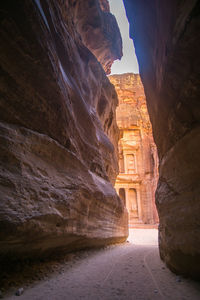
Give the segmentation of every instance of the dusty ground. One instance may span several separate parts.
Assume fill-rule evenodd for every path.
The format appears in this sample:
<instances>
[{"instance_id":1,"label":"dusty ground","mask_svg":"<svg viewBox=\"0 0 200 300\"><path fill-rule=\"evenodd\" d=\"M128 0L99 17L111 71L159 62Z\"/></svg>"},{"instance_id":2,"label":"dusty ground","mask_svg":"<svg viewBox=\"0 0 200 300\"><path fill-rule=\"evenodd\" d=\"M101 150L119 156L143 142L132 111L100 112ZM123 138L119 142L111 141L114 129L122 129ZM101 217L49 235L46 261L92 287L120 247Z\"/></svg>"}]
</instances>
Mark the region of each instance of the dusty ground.
<instances>
[{"instance_id":1,"label":"dusty ground","mask_svg":"<svg viewBox=\"0 0 200 300\"><path fill-rule=\"evenodd\" d=\"M128 243L123 244L116 246L112 246L99 250L85 251L70 255L72 259L67 259L50 265L51 272L54 265L55 271L49 275L45 274L45 279L30 284L24 285L24 293L20 296L20 300L72 300L76 299L99 300L127 300L131 299L136 300L164 299L181 300L200 300L200 284L196 282L177 276L169 271L160 260L158 252L157 239L157 229L131 229ZM3 299L16 299L15 293L16 287L10 289L9 293Z\"/></svg>"}]
</instances>

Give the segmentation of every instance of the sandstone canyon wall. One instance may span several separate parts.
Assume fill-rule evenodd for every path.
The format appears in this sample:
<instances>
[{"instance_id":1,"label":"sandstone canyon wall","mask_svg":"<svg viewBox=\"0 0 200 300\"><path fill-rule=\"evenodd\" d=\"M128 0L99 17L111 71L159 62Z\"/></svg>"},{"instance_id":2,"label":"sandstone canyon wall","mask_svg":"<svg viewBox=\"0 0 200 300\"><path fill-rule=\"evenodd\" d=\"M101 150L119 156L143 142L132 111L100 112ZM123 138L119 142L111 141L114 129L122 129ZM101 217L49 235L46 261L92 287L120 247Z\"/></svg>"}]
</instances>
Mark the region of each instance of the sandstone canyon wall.
<instances>
[{"instance_id":1,"label":"sandstone canyon wall","mask_svg":"<svg viewBox=\"0 0 200 300\"><path fill-rule=\"evenodd\" d=\"M159 241L161 257L173 271L196 277L200 277L200 182L200 94L200 1L181 1L177 0L171 1L148 1L124 0L127 14L130 24L130 32L135 44L136 52L138 58L141 76L144 86L150 118L152 123L154 138L157 145L160 165L159 170L159 181L156 196L156 201L160 219Z\"/></svg>"},{"instance_id":2,"label":"sandstone canyon wall","mask_svg":"<svg viewBox=\"0 0 200 300\"><path fill-rule=\"evenodd\" d=\"M109 27L109 19L116 36L120 33L115 21L114 27L113 17L107 12L102 11L99 1L46 0L42 1L37 0L11 1L1 1L0 54L1 76L0 129L0 255L2 260L6 257L13 258L36 257L60 251L66 251L91 246L104 245L108 243L124 241L127 236L127 212L113 187L118 170L117 155L118 129L116 123L115 110L118 102L116 93L98 60L86 46L87 36L82 39L82 29L76 27L77 19L94 21L93 16L99 15L98 23L94 29L103 40L103 26ZM104 61L109 63L113 56L109 38L105 37L104 44L106 49ZM118 36L119 46L122 37ZM108 58L109 46L111 50Z\"/></svg>"},{"instance_id":3,"label":"sandstone canyon wall","mask_svg":"<svg viewBox=\"0 0 200 300\"><path fill-rule=\"evenodd\" d=\"M76 7L74 16L74 20L77 30L81 33L81 37L83 42L88 49L95 55L105 70L106 74L110 74L113 61L117 59L121 59L122 55L122 41L120 32L115 18L110 12L109 4L108 0L90 1L80 0L76 2Z\"/></svg>"},{"instance_id":4,"label":"sandstone canyon wall","mask_svg":"<svg viewBox=\"0 0 200 300\"><path fill-rule=\"evenodd\" d=\"M118 95L119 103L117 110L117 123L120 130L119 151L119 174L115 183L115 187L119 195L124 201L129 213L129 227L137 227L158 223L158 217L155 205L155 193L158 177L158 160L156 147L153 140L151 124L149 118L143 86L139 74L126 73L128 74L114 75L108 77L114 86Z\"/></svg>"}]
</instances>

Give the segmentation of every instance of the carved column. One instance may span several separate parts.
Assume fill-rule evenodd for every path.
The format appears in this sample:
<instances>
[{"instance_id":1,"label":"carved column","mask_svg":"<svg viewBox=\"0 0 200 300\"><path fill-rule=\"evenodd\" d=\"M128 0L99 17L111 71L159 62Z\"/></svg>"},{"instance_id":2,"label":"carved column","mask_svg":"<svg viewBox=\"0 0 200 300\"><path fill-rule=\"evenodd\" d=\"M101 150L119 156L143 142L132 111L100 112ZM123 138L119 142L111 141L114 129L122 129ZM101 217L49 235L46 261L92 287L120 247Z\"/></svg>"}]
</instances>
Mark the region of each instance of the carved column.
<instances>
[{"instance_id":1,"label":"carved column","mask_svg":"<svg viewBox=\"0 0 200 300\"><path fill-rule=\"evenodd\" d=\"M126 202L126 207L128 211L128 213L130 209L129 204L128 189L129 188L125 188L125 196L126 200L125 198Z\"/></svg>"},{"instance_id":2,"label":"carved column","mask_svg":"<svg viewBox=\"0 0 200 300\"><path fill-rule=\"evenodd\" d=\"M140 192L138 188L136 190L137 197L138 211L138 219L141 220L142 220L142 210L141 203Z\"/></svg>"},{"instance_id":3,"label":"carved column","mask_svg":"<svg viewBox=\"0 0 200 300\"><path fill-rule=\"evenodd\" d=\"M128 172L127 163L127 156L128 155L124 154L124 166L125 174L129 173Z\"/></svg>"}]
</instances>

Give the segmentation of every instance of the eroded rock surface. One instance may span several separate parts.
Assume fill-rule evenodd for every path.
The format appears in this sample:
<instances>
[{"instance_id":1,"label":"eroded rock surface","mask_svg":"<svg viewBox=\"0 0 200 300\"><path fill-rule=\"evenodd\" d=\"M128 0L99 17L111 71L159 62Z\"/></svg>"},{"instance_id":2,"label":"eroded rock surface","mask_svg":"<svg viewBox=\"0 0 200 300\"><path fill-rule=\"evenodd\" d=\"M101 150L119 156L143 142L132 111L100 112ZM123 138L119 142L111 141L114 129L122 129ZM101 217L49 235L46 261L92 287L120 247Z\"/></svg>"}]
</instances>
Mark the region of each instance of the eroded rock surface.
<instances>
[{"instance_id":1,"label":"eroded rock surface","mask_svg":"<svg viewBox=\"0 0 200 300\"><path fill-rule=\"evenodd\" d=\"M110 182L114 183L118 171L117 156L112 142L117 146L118 136L115 113L117 102L117 96L102 67L94 56L84 45L74 23L74 17L77 7L75 1L27 0L22 2L4 1L1 5L0 51L1 59L1 66L0 139L0 158L1 162L0 173L0 258L11 257L39 256L56 251L64 251L126 240L127 233L127 214L122 202L115 192ZM83 1L93 3L98 1Z\"/></svg>"},{"instance_id":2,"label":"eroded rock surface","mask_svg":"<svg viewBox=\"0 0 200 300\"><path fill-rule=\"evenodd\" d=\"M155 190L157 185L158 175L158 160L156 147L153 140L151 123L150 122L146 104L146 100L142 83L139 74L125 73L127 74L113 75L109 76L110 81L114 84L119 100L119 105L117 108L117 123L120 130L119 151L119 174L116 181L115 187L119 195L124 201L129 213L129 226L139 226L143 224L154 224L158 223L158 217L155 205Z\"/></svg>"},{"instance_id":3,"label":"eroded rock surface","mask_svg":"<svg viewBox=\"0 0 200 300\"><path fill-rule=\"evenodd\" d=\"M160 221L159 239L161 256L172 270L195 277L200 277L200 207L199 203L200 187L200 128L199 124L200 118L200 55L200 1L140 1L124 0L131 28L130 32L134 40L142 79L147 99L147 103L153 128L153 132L158 151L160 162L160 175L156 198Z\"/></svg>"},{"instance_id":4,"label":"eroded rock surface","mask_svg":"<svg viewBox=\"0 0 200 300\"><path fill-rule=\"evenodd\" d=\"M121 59L122 55L122 41L120 32L115 17L110 13L110 9L108 0L96 0L90 1L81 0L77 1L76 6L74 17L74 21L77 29L81 36L83 42L86 46L97 58L105 70L106 74L110 74L113 61L117 59Z\"/></svg>"}]
</instances>

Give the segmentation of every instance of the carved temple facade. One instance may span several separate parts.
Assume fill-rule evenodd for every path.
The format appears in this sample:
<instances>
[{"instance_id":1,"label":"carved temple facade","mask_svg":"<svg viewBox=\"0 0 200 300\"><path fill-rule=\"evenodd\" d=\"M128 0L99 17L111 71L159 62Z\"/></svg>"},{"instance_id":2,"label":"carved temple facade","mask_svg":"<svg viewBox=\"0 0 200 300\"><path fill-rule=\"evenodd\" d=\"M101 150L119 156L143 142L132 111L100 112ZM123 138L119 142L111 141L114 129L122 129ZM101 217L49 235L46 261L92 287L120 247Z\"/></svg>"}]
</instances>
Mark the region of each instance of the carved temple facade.
<instances>
[{"instance_id":1,"label":"carved temple facade","mask_svg":"<svg viewBox=\"0 0 200 300\"><path fill-rule=\"evenodd\" d=\"M139 74L126 73L128 74L113 75L108 77L114 86L118 95L119 103L117 110L117 123L120 130L119 149L119 173L115 185L116 191L126 206L129 213L129 226L138 226L144 224L156 224L159 222L157 212L155 205L155 193L158 177L158 165L157 150L153 140L151 124L149 118L143 86Z\"/></svg>"}]
</instances>

